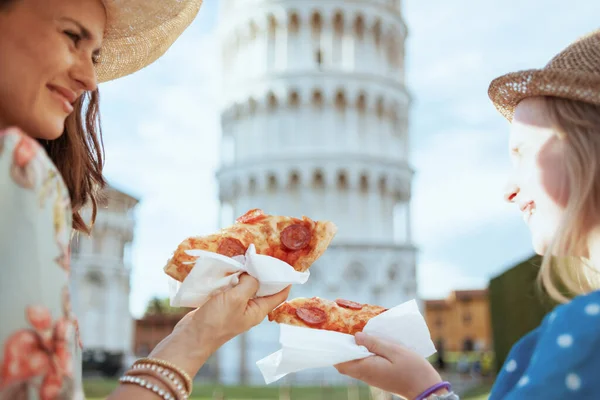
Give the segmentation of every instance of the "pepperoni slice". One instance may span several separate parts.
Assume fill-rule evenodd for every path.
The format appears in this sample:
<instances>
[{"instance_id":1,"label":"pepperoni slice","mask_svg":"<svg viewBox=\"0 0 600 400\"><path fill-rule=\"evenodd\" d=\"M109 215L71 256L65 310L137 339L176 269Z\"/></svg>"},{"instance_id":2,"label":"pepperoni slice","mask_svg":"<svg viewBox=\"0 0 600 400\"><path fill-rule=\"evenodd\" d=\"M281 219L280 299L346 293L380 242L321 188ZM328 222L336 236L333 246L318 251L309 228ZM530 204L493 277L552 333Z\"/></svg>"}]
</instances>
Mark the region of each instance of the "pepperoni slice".
<instances>
[{"instance_id":1,"label":"pepperoni slice","mask_svg":"<svg viewBox=\"0 0 600 400\"><path fill-rule=\"evenodd\" d=\"M218 246L217 253L228 257L232 257L240 255L244 255L246 252L246 247L237 239L233 238L225 237L220 242Z\"/></svg>"},{"instance_id":2,"label":"pepperoni slice","mask_svg":"<svg viewBox=\"0 0 600 400\"><path fill-rule=\"evenodd\" d=\"M341 299L336 299L336 303L340 306L346 308L357 310L363 309L363 305L359 303L347 300Z\"/></svg>"},{"instance_id":3,"label":"pepperoni slice","mask_svg":"<svg viewBox=\"0 0 600 400\"><path fill-rule=\"evenodd\" d=\"M314 307L301 307L296 309L296 315L304 322L309 325L319 325L327 321L327 314L322 310L318 308Z\"/></svg>"},{"instance_id":4,"label":"pepperoni slice","mask_svg":"<svg viewBox=\"0 0 600 400\"><path fill-rule=\"evenodd\" d=\"M308 228L303 225L299 224L293 224L284 229L281 233L280 238L281 242L283 246L292 251L299 250L307 246L311 239L311 232Z\"/></svg>"},{"instance_id":5,"label":"pepperoni slice","mask_svg":"<svg viewBox=\"0 0 600 400\"><path fill-rule=\"evenodd\" d=\"M254 223L263 219L267 217L267 215L260 209L252 209L247 212L236 220L236 222L244 224L249 224Z\"/></svg>"}]
</instances>

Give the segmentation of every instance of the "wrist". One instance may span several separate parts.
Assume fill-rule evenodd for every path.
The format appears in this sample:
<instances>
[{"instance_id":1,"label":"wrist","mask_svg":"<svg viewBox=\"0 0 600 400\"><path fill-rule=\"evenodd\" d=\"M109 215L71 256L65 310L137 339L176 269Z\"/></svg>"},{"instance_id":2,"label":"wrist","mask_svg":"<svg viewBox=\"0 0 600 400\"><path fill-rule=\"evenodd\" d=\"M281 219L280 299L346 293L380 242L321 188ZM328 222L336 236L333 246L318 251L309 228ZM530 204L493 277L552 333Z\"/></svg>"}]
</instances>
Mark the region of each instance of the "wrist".
<instances>
[{"instance_id":1,"label":"wrist","mask_svg":"<svg viewBox=\"0 0 600 400\"><path fill-rule=\"evenodd\" d=\"M446 395L452 392L450 390L446 388L441 388L443 389L439 389L430 394L427 398L428 399L435 395L439 396L442 395Z\"/></svg>"},{"instance_id":2,"label":"wrist","mask_svg":"<svg viewBox=\"0 0 600 400\"><path fill-rule=\"evenodd\" d=\"M159 359L169 362L182 369L193 379L200 369L206 362L216 349L210 340L204 342L198 343L194 341L188 341L184 338L178 337L174 332L157 345L148 357Z\"/></svg>"},{"instance_id":3,"label":"wrist","mask_svg":"<svg viewBox=\"0 0 600 400\"><path fill-rule=\"evenodd\" d=\"M430 398L430 397L437 398L435 395L445 395L451 393L451 384L448 382L442 382L440 378L440 381L430 386L414 398L416 400L426 400Z\"/></svg>"}]
</instances>

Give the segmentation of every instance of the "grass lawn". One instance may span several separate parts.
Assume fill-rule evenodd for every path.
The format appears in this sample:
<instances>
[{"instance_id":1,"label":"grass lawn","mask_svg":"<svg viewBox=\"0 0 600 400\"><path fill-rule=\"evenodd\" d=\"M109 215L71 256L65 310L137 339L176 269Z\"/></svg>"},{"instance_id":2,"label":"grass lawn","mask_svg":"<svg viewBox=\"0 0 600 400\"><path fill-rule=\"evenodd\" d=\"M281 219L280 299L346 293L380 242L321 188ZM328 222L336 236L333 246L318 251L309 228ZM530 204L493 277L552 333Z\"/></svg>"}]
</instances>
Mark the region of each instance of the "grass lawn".
<instances>
[{"instance_id":1,"label":"grass lawn","mask_svg":"<svg viewBox=\"0 0 600 400\"><path fill-rule=\"evenodd\" d=\"M279 400L279 388L275 386L271 387L263 387L231 386L225 387L214 385L196 384L191 399L198 400L212 400L213 393L217 390L221 392L226 400ZM333 387L329 388L317 387L292 387L290 396L292 400L348 400L348 387ZM117 385L117 380L110 380L95 379L84 381L84 388L87 400L99 400L104 399ZM462 394L461 400L487 400L491 385L487 384L474 389L467 393ZM370 393L368 387L364 386L359 386L359 400L370 400Z\"/></svg>"},{"instance_id":2,"label":"grass lawn","mask_svg":"<svg viewBox=\"0 0 600 400\"><path fill-rule=\"evenodd\" d=\"M465 393L461 394L461 400L487 400L492 387L493 383L485 383L480 386L473 389Z\"/></svg>"},{"instance_id":3,"label":"grass lawn","mask_svg":"<svg viewBox=\"0 0 600 400\"><path fill-rule=\"evenodd\" d=\"M274 386L260 386L256 387L246 386L229 386L225 387L216 385L202 384L195 384L194 391L190 399L201 400L212 400L213 393L217 391L223 394L226 400L244 400L248 399L257 400L278 400L280 387ZM332 387L328 388L318 387L292 387L290 390L292 400L348 400L348 387ZM105 380L95 379L84 381L84 391L88 400L97 400L104 399L116 386L116 380ZM368 386L361 386L358 388L360 400L369 400L370 398Z\"/></svg>"}]
</instances>

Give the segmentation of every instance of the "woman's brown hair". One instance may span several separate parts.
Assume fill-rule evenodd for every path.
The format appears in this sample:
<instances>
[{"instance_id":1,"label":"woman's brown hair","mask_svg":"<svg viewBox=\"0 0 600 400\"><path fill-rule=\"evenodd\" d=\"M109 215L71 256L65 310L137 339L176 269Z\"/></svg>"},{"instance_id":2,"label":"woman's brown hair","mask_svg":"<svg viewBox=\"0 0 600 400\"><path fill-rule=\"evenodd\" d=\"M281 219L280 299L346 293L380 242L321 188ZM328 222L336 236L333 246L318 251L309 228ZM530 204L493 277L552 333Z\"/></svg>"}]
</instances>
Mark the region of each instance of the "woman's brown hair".
<instances>
[{"instance_id":1,"label":"woman's brown hair","mask_svg":"<svg viewBox=\"0 0 600 400\"><path fill-rule=\"evenodd\" d=\"M60 173L69 191L73 213L73 229L88 234L90 233L97 214L97 204L98 192L107 184L102 174L104 162L104 150L100 125L99 102L99 92L97 89L81 96L74 105L74 111L66 120L64 132L58 139L51 141L39 140ZM92 214L89 223L84 222L80 212L82 208L88 204L91 208ZM0 0L0 11L6 9L19 0Z\"/></svg>"},{"instance_id":2,"label":"woman's brown hair","mask_svg":"<svg viewBox=\"0 0 600 400\"><path fill-rule=\"evenodd\" d=\"M40 142L58 169L69 191L73 212L73 229L89 234L96 217L98 192L107 184L102 174L104 163L104 150L100 125L99 102L99 93L97 89L84 95L75 103L73 112L66 120L64 132L58 139L51 141L42 140ZM92 211L91 220L87 224L83 219L80 212L85 205L90 205Z\"/></svg>"}]
</instances>

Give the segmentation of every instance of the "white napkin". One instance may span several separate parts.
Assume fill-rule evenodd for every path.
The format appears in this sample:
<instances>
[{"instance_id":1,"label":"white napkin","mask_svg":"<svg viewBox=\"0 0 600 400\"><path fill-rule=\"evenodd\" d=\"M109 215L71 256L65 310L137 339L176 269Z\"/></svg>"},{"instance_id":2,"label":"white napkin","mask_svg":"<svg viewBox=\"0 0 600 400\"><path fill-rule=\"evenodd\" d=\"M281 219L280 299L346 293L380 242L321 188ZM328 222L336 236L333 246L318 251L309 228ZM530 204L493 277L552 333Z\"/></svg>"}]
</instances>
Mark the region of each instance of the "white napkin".
<instances>
[{"instance_id":1,"label":"white napkin","mask_svg":"<svg viewBox=\"0 0 600 400\"><path fill-rule=\"evenodd\" d=\"M202 305L212 296L238 284L240 275L245 272L257 279L259 283L259 288L256 297L262 297L277 293L291 284L304 284L310 276L309 272L298 272L290 265L278 259L269 256L257 254L255 246L251 244L245 255L232 258L211 252L200 250L187 250L187 254L198 257L193 268L182 283L169 277L170 304L174 307L198 307Z\"/></svg>"},{"instance_id":2,"label":"white napkin","mask_svg":"<svg viewBox=\"0 0 600 400\"><path fill-rule=\"evenodd\" d=\"M312 368L324 367L373 355L363 346L357 346L354 336L337 332L280 324L280 343L283 347L278 351L260 360L256 363L268 385L290 373ZM363 330L367 334L390 340L407 347L424 357L428 357L436 352L427 326L415 300L411 300L395 307L373 318L368 322Z\"/></svg>"}]
</instances>

